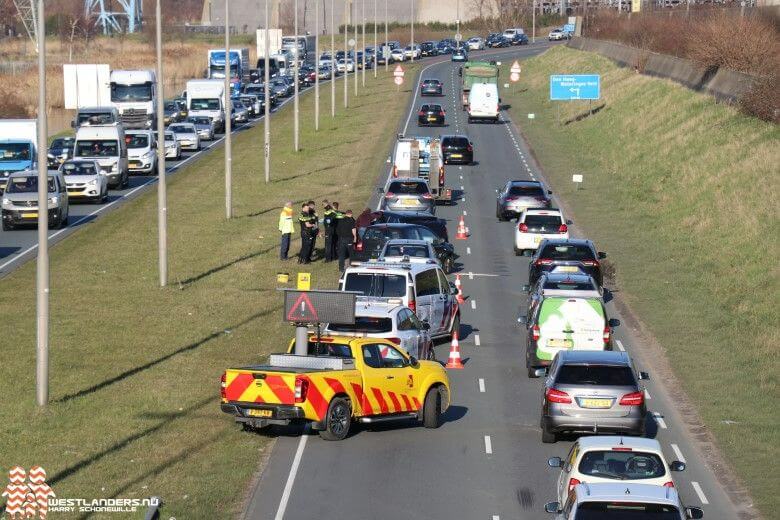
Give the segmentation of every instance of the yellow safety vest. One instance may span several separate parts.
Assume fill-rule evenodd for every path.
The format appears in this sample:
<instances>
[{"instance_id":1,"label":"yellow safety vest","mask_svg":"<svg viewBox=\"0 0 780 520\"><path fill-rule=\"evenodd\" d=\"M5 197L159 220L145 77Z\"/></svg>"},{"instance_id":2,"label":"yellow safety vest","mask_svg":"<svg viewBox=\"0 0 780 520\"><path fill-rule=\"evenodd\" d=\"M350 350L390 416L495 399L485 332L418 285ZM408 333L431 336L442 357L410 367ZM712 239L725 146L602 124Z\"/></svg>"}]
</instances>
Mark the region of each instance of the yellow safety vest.
<instances>
[{"instance_id":1,"label":"yellow safety vest","mask_svg":"<svg viewBox=\"0 0 780 520\"><path fill-rule=\"evenodd\" d=\"M286 234L294 234L293 216L293 212L292 208L283 208L280 214L278 228L281 233Z\"/></svg>"}]
</instances>

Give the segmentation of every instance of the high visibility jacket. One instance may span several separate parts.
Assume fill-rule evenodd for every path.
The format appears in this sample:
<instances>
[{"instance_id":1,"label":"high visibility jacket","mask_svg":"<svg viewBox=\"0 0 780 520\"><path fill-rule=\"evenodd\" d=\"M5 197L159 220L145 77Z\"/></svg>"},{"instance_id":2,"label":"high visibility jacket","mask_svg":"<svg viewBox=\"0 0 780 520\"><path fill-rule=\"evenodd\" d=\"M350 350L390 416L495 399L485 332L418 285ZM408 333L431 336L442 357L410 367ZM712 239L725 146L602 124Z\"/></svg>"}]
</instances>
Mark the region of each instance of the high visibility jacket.
<instances>
[{"instance_id":1,"label":"high visibility jacket","mask_svg":"<svg viewBox=\"0 0 780 520\"><path fill-rule=\"evenodd\" d=\"M283 208L281 212L280 212L278 228L281 233L286 234L294 234L293 212L292 208Z\"/></svg>"}]
</instances>

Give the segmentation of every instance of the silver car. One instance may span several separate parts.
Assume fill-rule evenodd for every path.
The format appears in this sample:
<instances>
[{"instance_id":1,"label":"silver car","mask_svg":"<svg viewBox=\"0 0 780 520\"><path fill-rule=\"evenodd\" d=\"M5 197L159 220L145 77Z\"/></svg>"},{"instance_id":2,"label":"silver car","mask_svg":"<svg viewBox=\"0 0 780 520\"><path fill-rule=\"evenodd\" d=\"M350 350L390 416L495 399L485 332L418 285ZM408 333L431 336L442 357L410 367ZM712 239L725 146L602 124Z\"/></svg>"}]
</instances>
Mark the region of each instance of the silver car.
<instances>
[{"instance_id":1,"label":"silver car","mask_svg":"<svg viewBox=\"0 0 780 520\"><path fill-rule=\"evenodd\" d=\"M254 95L248 94L243 94L239 96L239 97L244 106L249 110L251 116L255 117L260 115L262 109L262 105L258 97Z\"/></svg>"},{"instance_id":2,"label":"silver car","mask_svg":"<svg viewBox=\"0 0 780 520\"><path fill-rule=\"evenodd\" d=\"M200 139L209 141L214 139L215 131L215 126L213 121L210 117L204 116L192 116L187 119L187 122L193 124L197 131Z\"/></svg>"},{"instance_id":3,"label":"silver car","mask_svg":"<svg viewBox=\"0 0 780 520\"><path fill-rule=\"evenodd\" d=\"M551 200L549 196L553 192L546 189L542 183L537 181L523 180L513 180L508 182L501 188L496 190L497 194L496 207L496 216L499 221L503 221L512 218L518 218L523 210L530 208L547 208L551 207Z\"/></svg>"},{"instance_id":4,"label":"silver car","mask_svg":"<svg viewBox=\"0 0 780 520\"><path fill-rule=\"evenodd\" d=\"M378 262L401 263L423 263L440 264L435 252L431 244L424 240L392 239L386 242L378 258Z\"/></svg>"},{"instance_id":5,"label":"silver car","mask_svg":"<svg viewBox=\"0 0 780 520\"><path fill-rule=\"evenodd\" d=\"M231 98L231 118L234 123L244 123L248 122L250 113L249 109L246 108L240 98L235 98Z\"/></svg>"},{"instance_id":6,"label":"silver car","mask_svg":"<svg viewBox=\"0 0 780 520\"><path fill-rule=\"evenodd\" d=\"M196 127L191 123L174 123L169 126L168 130L173 132L177 142L179 142L182 150L196 151L200 150L200 139Z\"/></svg>"},{"instance_id":7,"label":"silver car","mask_svg":"<svg viewBox=\"0 0 780 520\"><path fill-rule=\"evenodd\" d=\"M81 200L87 200L94 203L98 203L105 202L108 197L108 184L106 175L102 171L96 160L85 160L73 159L65 162L61 165L60 170L63 175L69 197L74 201Z\"/></svg>"},{"instance_id":8,"label":"silver car","mask_svg":"<svg viewBox=\"0 0 780 520\"><path fill-rule=\"evenodd\" d=\"M164 133L164 142L165 158L170 159L179 160L181 157L181 145L172 131L166 130ZM156 142L160 143L159 135L155 131L155 136Z\"/></svg>"},{"instance_id":9,"label":"silver car","mask_svg":"<svg viewBox=\"0 0 780 520\"><path fill-rule=\"evenodd\" d=\"M559 434L566 432L608 433L644 435L647 411L644 396L644 388L639 381L647 378L647 374L636 371L632 361L625 351L600 351L566 350L559 352L548 369L537 369L537 376L548 371L542 391L542 401L540 422L543 443L555 443Z\"/></svg>"},{"instance_id":10,"label":"silver car","mask_svg":"<svg viewBox=\"0 0 780 520\"><path fill-rule=\"evenodd\" d=\"M391 181L385 193L383 201L383 209L393 211L403 210L420 211L424 211L435 214L435 201L425 180L421 178L406 178Z\"/></svg>"},{"instance_id":11,"label":"silver car","mask_svg":"<svg viewBox=\"0 0 780 520\"><path fill-rule=\"evenodd\" d=\"M37 171L29 171L14 172L9 176L7 186L2 198L2 230L7 231L13 229L20 225L30 225L37 226L39 209L38 192L38 178ZM60 171L48 171L48 199L47 203L49 228L62 228L67 225L69 214L69 199L64 178Z\"/></svg>"}]
</instances>

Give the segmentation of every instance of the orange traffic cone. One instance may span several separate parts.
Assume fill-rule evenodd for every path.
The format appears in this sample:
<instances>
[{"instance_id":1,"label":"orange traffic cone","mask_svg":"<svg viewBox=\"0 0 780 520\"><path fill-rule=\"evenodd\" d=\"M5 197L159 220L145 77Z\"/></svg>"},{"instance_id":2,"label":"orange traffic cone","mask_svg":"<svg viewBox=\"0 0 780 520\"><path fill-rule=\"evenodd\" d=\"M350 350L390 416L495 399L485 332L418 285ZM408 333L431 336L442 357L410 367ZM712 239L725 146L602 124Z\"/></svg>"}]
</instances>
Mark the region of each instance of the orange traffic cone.
<instances>
[{"instance_id":1,"label":"orange traffic cone","mask_svg":"<svg viewBox=\"0 0 780 520\"><path fill-rule=\"evenodd\" d=\"M448 361L445 368L452 369L463 369L464 365L462 364L461 359L458 340L458 335L457 331L453 333L451 348Z\"/></svg>"},{"instance_id":2,"label":"orange traffic cone","mask_svg":"<svg viewBox=\"0 0 780 520\"><path fill-rule=\"evenodd\" d=\"M459 222L456 235L456 239L467 239L467 232L466 230L463 216L460 216Z\"/></svg>"},{"instance_id":3,"label":"orange traffic cone","mask_svg":"<svg viewBox=\"0 0 780 520\"><path fill-rule=\"evenodd\" d=\"M456 296L456 300L458 304L462 304L466 301L465 300L463 296L461 284L461 279L460 274L457 274L456 277L455 285L458 291Z\"/></svg>"}]
</instances>

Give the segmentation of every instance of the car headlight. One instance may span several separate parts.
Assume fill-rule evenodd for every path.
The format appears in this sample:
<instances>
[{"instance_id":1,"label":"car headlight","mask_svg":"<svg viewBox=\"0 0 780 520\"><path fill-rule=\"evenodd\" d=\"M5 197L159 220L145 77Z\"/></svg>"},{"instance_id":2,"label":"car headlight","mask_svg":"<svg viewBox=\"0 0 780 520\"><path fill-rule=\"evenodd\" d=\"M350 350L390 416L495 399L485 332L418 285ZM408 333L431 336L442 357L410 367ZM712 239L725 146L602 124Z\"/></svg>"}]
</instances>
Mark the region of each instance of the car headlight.
<instances>
[{"instance_id":1,"label":"car headlight","mask_svg":"<svg viewBox=\"0 0 780 520\"><path fill-rule=\"evenodd\" d=\"M2 201L2 205L11 205L11 200L7 198L3 198Z\"/></svg>"},{"instance_id":2,"label":"car headlight","mask_svg":"<svg viewBox=\"0 0 780 520\"><path fill-rule=\"evenodd\" d=\"M118 171L118 163L114 163L111 167L111 171L114 172Z\"/></svg>"},{"instance_id":3,"label":"car headlight","mask_svg":"<svg viewBox=\"0 0 780 520\"><path fill-rule=\"evenodd\" d=\"M48 197L48 203L50 204L54 204L54 205L58 204L58 196Z\"/></svg>"},{"instance_id":4,"label":"car headlight","mask_svg":"<svg viewBox=\"0 0 780 520\"><path fill-rule=\"evenodd\" d=\"M143 158L151 160L154 156L154 154L153 150L149 150L143 154Z\"/></svg>"},{"instance_id":5,"label":"car headlight","mask_svg":"<svg viewBox=\"0 0 780 520\"><path fill-rule=\"evenodd\" d=\"M87 184L91 186L96 186L97 184L97 179L91 179Z\"/></svg>"}]
</instances>

